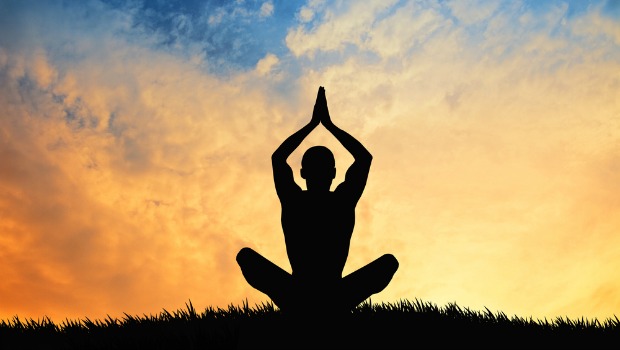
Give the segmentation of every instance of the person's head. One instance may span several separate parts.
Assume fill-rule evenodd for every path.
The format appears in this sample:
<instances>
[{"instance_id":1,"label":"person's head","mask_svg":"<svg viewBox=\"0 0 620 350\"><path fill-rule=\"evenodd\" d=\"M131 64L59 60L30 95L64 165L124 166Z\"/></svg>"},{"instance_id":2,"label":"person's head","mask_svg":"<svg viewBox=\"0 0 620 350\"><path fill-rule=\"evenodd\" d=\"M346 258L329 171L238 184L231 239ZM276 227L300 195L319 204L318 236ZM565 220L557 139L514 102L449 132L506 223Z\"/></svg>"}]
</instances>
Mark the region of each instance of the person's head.
<instances>
[{"instance_id":1,"label":"person's head","mask_svg":"<svg viewBox=\"0 0 620 350\"><path fill-rule=\"evenodd\" d=\"M301 177L306 180L307 189L310 190L329 191L332 182L336 174L335 161L333 154L327 147L321 146L313 146L304 153L302 160Z\"/></svg>"}]
</instances>

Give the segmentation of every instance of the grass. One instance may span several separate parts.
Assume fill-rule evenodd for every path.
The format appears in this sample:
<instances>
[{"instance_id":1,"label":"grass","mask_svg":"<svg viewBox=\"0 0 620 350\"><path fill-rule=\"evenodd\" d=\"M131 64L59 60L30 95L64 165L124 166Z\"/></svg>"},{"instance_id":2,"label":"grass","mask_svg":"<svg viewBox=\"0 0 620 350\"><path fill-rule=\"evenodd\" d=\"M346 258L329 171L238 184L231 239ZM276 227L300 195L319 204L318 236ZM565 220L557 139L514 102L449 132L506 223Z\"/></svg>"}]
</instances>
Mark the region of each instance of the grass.
<instances>
[{"instance_id":1,"label":"grass","mask_svg":"<svg viewBox=\"0 0 620 350\"><path fill-rule=\"evenodd\" d=\"M601 348L620 344L620 321L617 317L600 322L596 319L589 320L584 318L574 320L559 317L552 320L538 320L507 316L501 312L493 314L490 310L476 311L452 303L442 307L416 299L414 301L404 300L394 303L371 304L368 300L344 317L336 317L318 306L309 305L308 310L314 312L302 318L293 318L282 313L269 302L249 308L247 302L239 306L231 305L224 309L210 307L198 313L190 302L182 309L172 312L164 310L157 315L132 316L127 314L121 319L108 317L102 320L66 320L58 325L48 318L38 320L14 318L0 321L0 349L20 348L25 349L184 349L295 348L365 348L369 349L410 348L487 348L491 349L504 348Z\"/></svg>"}]
</instances>

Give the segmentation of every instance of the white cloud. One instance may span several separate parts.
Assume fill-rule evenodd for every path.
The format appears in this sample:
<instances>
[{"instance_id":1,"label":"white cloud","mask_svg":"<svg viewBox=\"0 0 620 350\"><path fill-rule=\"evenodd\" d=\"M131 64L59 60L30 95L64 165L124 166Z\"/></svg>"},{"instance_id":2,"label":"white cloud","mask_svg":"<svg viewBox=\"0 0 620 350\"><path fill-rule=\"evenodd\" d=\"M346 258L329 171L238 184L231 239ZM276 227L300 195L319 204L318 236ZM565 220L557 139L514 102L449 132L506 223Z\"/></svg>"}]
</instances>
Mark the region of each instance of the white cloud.
<instances>
[{"instance_id":1,"label":"white cloud","mask_svg":"<svg viewBox=\"0 0 620 350\"><path fill-rule=\"evenodd\" d=\"M322 22L308 31L302 25L290 30L286 37L286 43L288 47L295 56L310 55L317 51L324 51L341 50L347 44L361 45L364 40L365 33L372 29L375 19L379 14L388 9L393 5L394 1L365 1L361 2L357 2L345 3L349 6L342 4L333 9L327 7Z\"/></svg>"},{"instance_id":2,"label":"white cloud","mask_svg":"<svg viewBox=\"0 0 620 350\"><path fill-rule=\"evenodd\" d=\"M368 36L368 40L360 46L361 48L370 50L385 58L406 55L414 46L424 42L439 28L450 26L450 22L444 18L433 8L426 9L422 8L413 3L408 3L390 15L383 18L375 23L373 30Z\"/></svg>"},{"instance_id":3,"label":"white cloud","mask_svg":"<svg viewBox=\"0 0 620 350\"><path fill-rule=\"evenodd\" d=\"M572 29L575 34L579 36L583 36L584 38L591 38L588 40L595 40L602 43L608 39L612 39L615 45L620 45L620 25L617 19L603 15L601 11L602 5L594 10L580 17L575 21L571 23Z\"/></svg>"},{"instance_id":4,"label":"white cloud","mask_svg":"<svg viewBox=\"0 0 620 350\"><path fill-rule=\"evenodd\" d=\"M308 22L312 20L314 16L314 11L311 9L307 7L303 7L299 12L298 16L301 22L304 23Z\"/></svg>"},{"instance_id":5,"label":"white cloud","mask_svg":"<svg viewBox=\"0 0 620 350\"><path fill-rule=\"evenodd\" d=\"M297 14L297 18L301 23L305 23L309 22L314 19L316 12L323 12L325 5L325 0L311 0L307 2L307 5L301 7Z\"/></svg>"},{"instance_id":6,"label":"white cloud","mask_svg":"<svg viewBox=\"0 0 620 350\"><path fill-rule=\"evenodd\" d=\"M447 2L447 5L455 17L465 25L472 25L487 20L497 11L500 6L501 2L496 0L491 1L487 0L474 0L462 1L452 0Z\"/></svg>"},{"instance_id":7,"label":"white cloud","mask_svg":"<svg viewBox=\"0 0 620 350\"><path fill-rule=\"evenodd\" d=\"M258 15L262 18L268 17L272 15L274 10L274 6L272 2L271 1L267 1L263 3L260 8L260 15Z\"/></svg>"},{"instance_id":8,"label":"white cloud","mask_svg":"<svg viewBox=\"0 0 620 350\"><path fill-rule=\"evenodd\" d=\"M218 8L215 12L214 14L209 14L208 19L209 26L210 25L216 25L221 24L226 14L223 8Z\"/></svg>"},{"instance_id":9,"label":"white cloud","mask_svg":"<svg viewBox=\"0 0 620 350\"><path fill-rule=\"evenodd\" d=\"M256 70L259 75L265 75L271 72L274 67L279 63L279 60L277 56L273 54L269 53L265 57L258 61L257 65L256 66Z\"/></svg>"}]
</instances>

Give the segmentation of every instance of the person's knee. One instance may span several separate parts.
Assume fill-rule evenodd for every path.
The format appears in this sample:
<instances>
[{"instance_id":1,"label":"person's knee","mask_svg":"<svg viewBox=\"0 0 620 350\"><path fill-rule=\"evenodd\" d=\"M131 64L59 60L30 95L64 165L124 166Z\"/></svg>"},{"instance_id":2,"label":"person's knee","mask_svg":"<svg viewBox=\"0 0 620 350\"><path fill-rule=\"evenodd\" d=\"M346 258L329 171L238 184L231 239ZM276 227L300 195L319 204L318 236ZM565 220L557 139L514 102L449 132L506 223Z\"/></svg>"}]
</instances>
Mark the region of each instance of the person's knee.
<instances>
[{"instance_id":1,"label":"person's knee","mask_svg":"<svg viewBox=\"0 0 620 350\"><path fill-rule=\"evenodd\" d=\"M399 263L397 259L391 254L384 254L381 258L386 269L394 273L398 270L399 266Z\"/></svg>"},{"instance_id":2,"label":"person's knee","mask_svg":"<svg viewBox=\"0 0 620 350\"><path fill-rule=\"evenodd\" d=\"M236 257L236 261L237 261L239 265L241 265L248 261L252 255L254 255L255 252L250 248L246 247L243 247L238 253Z\"/></svg>"}]
</instances>

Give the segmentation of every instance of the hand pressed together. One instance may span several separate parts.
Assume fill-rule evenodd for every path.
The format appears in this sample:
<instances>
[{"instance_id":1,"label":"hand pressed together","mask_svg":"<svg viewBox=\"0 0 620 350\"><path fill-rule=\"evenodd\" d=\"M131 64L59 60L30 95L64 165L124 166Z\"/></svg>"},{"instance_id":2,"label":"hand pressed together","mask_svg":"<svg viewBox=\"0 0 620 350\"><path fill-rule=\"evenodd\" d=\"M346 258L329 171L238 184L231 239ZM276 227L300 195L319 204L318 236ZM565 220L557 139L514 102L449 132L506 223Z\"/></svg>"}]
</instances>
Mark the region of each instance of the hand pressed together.
<instances>
[{"instance_id":1,"label":"hand pressed together","mask_svg":"<svg viewBox=\"0 0 620 350\"><path fill-rule=\"evenodd\" d=\"M314 106L311 124L317 125L321 122L325 127L332 124L328 109L327 104L324 87L320 86L318 91L316 101Z\"/></svg>"}]
</instances>

